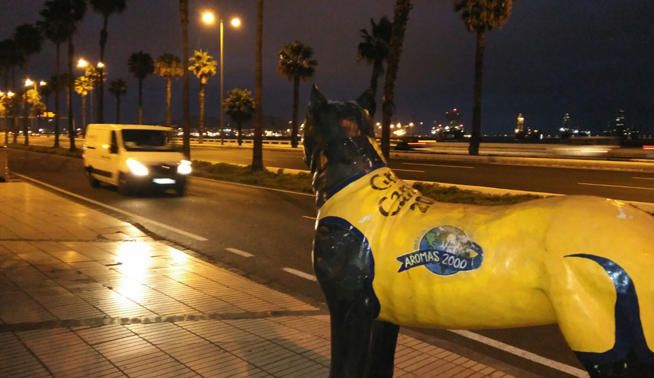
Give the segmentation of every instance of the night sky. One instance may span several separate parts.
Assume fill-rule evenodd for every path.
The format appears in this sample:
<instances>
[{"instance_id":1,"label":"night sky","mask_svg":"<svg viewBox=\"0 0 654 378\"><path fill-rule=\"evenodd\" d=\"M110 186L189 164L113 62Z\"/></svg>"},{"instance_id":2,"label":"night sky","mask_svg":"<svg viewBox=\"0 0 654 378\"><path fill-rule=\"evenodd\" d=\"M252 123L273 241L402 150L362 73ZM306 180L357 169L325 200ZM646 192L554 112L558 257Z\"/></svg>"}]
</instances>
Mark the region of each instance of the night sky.
<instances>
[{"instance_id":1,"label":"night sky","mask_svg":"<svg viewBox=\"0 0 654 378\"><path fill-rule=\"evenodd\" d=\"M489 34L486 49L482 128L485 133L512 133L518 111L524 114L527 126L552 133L561 126L563 114L570 111L573 126L594 131L604 130L619 108L625 109L628 126L635 126L646 132L654 132L654 4L651 0L515 0L512 16L506 26ZM360 28L368 28L370 17L392 16L394 0L267 0L264 25L264 113L290 120L292 91L290 83L276 72L277 54L283 44L297 39L313 47L319 64L315 77L302 84L300 109L304 112L311 82L315 82L329 98L351 99L363 92L369 83L371 67L355 61ZM450 0L415 0L409 21L396 91L397 115L401 121L422 121L429 125L451 107L461 108L468 131L471 118L475 37L464 27ZM106 63L109 79L122 78L128 82L128 93L123 102L123 121L135 122L137 81L128 72L127 61L131 53L142 50L156 57L167 51L181 56L181 37L177 0L129 0L125 12L110 18ZM206 49L217 58L218 31L201 26L198 15L201 8L211 7L222 10L225 19L238 14L244 24L240 30L225 29L225 88L242 87L254 90L255 0L190 1L190 49ZM17 24L36 22L44 0L0 0L0 39L11 37ZM99 57L99 35L102 18L89 8L75 38L77 55L96 61ZM165 80L152 75L145 82L145 122L158 123L164 119ZM31 76L36 79L47 79L54 74L54 45L46 40L41 53L30 57ZM207 98L208 117L218 118L218 80L210 80ZM181 119L181 79L174 84L173 111L175 119ZM197 80L191 76L191 114L197 114ZM114 117L114 99L106 93L105 119L111 122Z\"/></svg>"}]
</instances>

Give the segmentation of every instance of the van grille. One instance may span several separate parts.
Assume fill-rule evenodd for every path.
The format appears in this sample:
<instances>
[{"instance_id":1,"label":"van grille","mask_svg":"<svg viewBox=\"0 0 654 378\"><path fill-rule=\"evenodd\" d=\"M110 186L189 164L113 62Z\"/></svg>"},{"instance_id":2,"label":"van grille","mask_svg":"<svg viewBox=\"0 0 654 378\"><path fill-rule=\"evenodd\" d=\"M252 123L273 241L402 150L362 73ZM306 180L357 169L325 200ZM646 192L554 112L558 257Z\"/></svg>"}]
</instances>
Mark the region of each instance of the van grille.
<instances>
[{"instance_id":1,"label":"van grille","mask_svg":"<svg viewBox=\"0 0 654 378\"><path fill-rule=\"evenodd\" d=\"M152 176L157 177L172 177L176 176L177 170L177 169L176 165L166 164L157 164L159 165L155 165L149 166L150 171L152 172Z\"/></svg>"}]
</instances>

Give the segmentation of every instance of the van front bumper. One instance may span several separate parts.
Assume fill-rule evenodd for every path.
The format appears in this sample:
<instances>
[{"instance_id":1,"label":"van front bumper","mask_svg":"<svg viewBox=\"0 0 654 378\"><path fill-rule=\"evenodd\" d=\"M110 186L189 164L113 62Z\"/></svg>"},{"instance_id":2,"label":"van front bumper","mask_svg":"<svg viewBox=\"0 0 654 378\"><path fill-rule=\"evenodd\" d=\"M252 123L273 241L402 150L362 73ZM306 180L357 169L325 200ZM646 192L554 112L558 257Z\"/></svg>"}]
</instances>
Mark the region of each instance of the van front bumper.
<instances>
[{"instance_id":1,"label":"van front bumper","mask_svg":"<svg viewBox=\"0 0 654 378\"><path fill-rule=\"evenodd\" d=\"M176 187L182 187L186 185L186 175L158 175L136 176L132 174L128 174L127 177L130 187L137 190L142 189L167 188Z\"/></svg>"}]
</instances>

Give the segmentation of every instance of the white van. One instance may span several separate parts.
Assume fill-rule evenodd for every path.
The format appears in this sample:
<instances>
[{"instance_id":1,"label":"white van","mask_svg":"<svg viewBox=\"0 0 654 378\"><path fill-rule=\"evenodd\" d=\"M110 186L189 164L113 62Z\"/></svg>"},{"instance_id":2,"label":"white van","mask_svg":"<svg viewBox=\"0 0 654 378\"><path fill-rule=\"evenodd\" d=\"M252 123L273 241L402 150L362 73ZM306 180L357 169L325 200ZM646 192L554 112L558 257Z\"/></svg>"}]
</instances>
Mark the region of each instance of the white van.
<instances>
[{"instance_id":1,"label":"white van","mask_svg":"<svg viewBox=\"0 0 654 378\"><path fill-rule=\"evenodd\" d=\"M174 142L175 134L172 128L160 126L134 125L124 124L89 124L85 136L83 159L91 185L97 187L101 182L116 186L121 194L130 194L137 190L160 189L173 188L179 196L186 194L186 177L192 172L191 161L185 160L179 147Z\"/></svg>"}]
</instances>

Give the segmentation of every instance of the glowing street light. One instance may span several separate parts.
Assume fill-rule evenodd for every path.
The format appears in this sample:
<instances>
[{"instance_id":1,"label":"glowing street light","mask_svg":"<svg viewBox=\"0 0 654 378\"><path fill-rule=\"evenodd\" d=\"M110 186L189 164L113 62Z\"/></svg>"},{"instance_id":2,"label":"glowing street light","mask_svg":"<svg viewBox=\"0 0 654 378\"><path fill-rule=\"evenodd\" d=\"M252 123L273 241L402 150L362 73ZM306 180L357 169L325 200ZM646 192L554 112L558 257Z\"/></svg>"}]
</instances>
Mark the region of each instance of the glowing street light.
<instances>
[{"instance_id":1,"label":"glowing street light","mask_svg":"<svg viewBox=\"0 0 654 378\"><path fill-rule=\"evenodd\" d=\"M89 62L83 58L78 59L77 68L84 69L88 67L89 66Z\"/></svg>"},{"instance_id":2,"label":"glowing street light","mask_svg":"<svg viewBox=\"0 0 654 378\"><path fill-rule=\"evenodd\" d=\"M216 17L214 13L210 10L203 10L201 14L201 19L204 24L210 26L214 25L216 21Z\"/></svg>"},{"instance_id":3,"label":"glowing street light","mask_svg":"<svg viewBox=\"0 0 654 378\"><path fill-rule=\"evenodd\" d=\"M224 130L225 126L223 105L224 99L224 23L222 17L216 17L216 14L210 10L205 10L201 12L201 22L208 26L214 26L217 19L219 23L219 66L219 85L220 93L219 116L219 125L222 145L224 142ZM240 18L234 16L230 21L230 25L234 28L239 29L242 24Z\"/></svg>"}]
</instances>

